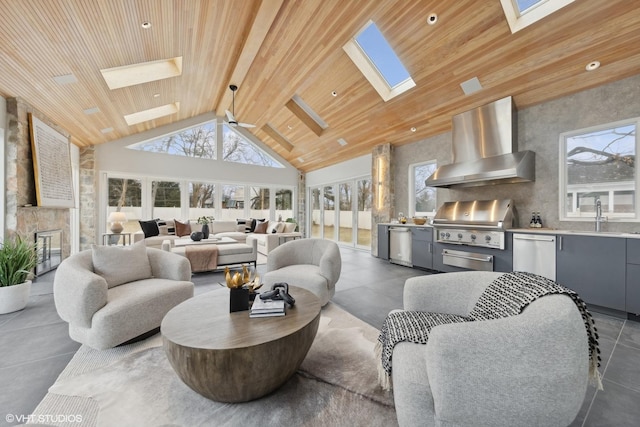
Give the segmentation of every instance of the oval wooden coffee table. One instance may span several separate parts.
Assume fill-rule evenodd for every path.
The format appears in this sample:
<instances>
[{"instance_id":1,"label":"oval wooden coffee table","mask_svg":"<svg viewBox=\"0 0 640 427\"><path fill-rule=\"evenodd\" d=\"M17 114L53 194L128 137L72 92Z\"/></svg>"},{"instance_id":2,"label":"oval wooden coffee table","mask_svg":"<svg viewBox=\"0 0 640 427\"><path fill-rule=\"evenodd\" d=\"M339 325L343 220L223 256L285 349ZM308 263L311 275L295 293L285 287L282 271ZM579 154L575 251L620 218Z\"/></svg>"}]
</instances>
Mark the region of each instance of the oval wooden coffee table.
<instances>
[{"instance_id":1,"label":"oval wooden coffee table","mask_svg":"<svg viewBox=\"0 0 640 427\"><path fill-rule=\"evenodd\" d=\"M224 402L243 402L259 398L273 391L285 383L296 371L304 359L316 335L320 317L320 301L311 291L293 286L288 289L297 302L293 308L287 307L285 317L250 318L248 311L229 313L229 289L222 289L206 293L183 302L168 312L161 324L164 349L173 368L183 382L195 391L212 400Z\"/></svg>"}]
</instances>

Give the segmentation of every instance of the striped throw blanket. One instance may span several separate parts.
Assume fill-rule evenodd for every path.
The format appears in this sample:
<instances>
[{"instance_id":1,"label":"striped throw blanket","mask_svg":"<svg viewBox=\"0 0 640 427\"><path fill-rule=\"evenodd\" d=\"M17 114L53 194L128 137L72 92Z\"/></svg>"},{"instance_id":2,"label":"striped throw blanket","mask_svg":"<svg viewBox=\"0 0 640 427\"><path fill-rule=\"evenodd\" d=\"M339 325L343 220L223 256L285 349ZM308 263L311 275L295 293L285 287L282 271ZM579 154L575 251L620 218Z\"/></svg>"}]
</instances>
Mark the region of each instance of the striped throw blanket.
<instances>
[{"instance_id":1,"label":"striped throw blanket","mask_svg":"<svg viewBox=\"0 0 640 427\"><path fill-rule=\"evenodd\" d=\"M381 386L386 390L391 390L392 355L394 346L400 342L408 342L426 345L432 327L444 324L497 319L519 314L532 302L545 295L560 294L569 296L575 303L583 319L587 333L589 349L589 377L600 391L602 386L599 370L600 362L597 331L594 321L585 304L575 292L541 276L529 273L514 272L504 274L495 279L483 292L468 317L447 314L411 311L398 311L390 313L383 325L375 348L376 356L380 361L378 377Z\"/></svg>"}]
</instances>

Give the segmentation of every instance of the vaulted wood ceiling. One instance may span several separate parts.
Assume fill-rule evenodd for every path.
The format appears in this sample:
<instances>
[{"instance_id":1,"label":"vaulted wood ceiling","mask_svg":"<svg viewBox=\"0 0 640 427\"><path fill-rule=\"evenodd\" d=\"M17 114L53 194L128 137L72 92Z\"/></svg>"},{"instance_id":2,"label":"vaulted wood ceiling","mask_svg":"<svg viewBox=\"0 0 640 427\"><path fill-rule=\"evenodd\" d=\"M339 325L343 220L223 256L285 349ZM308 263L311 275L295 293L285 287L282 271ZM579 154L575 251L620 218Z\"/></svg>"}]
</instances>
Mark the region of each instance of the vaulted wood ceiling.
<instances>
[{"instance_id":1,"label":"vaulted wood ceiling","mask_svg":"<svg viewBox=\"0 0 640 427\"><path fill-rule=\"evenodd\" d=\"M512 94L518 109L640 73L640 2L625 0L578 0L526 29L511 34L499 0L261 0L1 0L0 5L0 96L22 98L71 134L73 143L80 146L97 145L214 110L221 117L231 104L230 84L239 85L234 110L239 121L257 124L252 132L297 168L310 171L371 152L372 147L381 143L408 144L449 130L452 115ZM341 48L370 20L374 20L415 80L416 87L385 103ZM179 56L183 58L183 75L127 88L109 90L99 69ZM128 127L123 115L179 101L179 113ZM295 94L301 97L329 126L320 132L313 132L287 105ZM459 84L477 75L484 89L466 97ZM74 73L78 82L60 86L52 77ZM597 59L602 65L597 71L585 72L585 65ZM288 140L291 146L275 141L273 128ZM426 25L430 12L439 15L437 25ZM83 110L98 106L100 112L86 116ZM151 29L142 29L142 22L151 22ZM347 146L338 145L337 138L345 138Z\"/></svg>"}]
</instances>

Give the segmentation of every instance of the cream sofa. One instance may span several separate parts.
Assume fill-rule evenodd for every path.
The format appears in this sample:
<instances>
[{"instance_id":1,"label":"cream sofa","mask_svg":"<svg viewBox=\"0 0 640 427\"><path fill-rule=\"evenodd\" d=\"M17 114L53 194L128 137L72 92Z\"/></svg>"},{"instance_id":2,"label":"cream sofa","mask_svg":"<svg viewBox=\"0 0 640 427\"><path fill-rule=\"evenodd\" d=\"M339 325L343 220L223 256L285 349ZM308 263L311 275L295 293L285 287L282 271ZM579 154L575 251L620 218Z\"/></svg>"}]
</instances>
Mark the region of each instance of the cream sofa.
<instances>
[{"instance_id":1,"label":"cream sofa","mask_svg":"<svg viewBox=\"0 0 640 427\"><path fill-rule=\"evenodd\" d=\"M246 238L246 243L227 243L217 245L218 251L217 265L220 266L238 264L253 263L257 268L257 239L250 235ZM186 257L186 251L185 246L175 246L176 239L166 239L161 246L164 251L171 252ZM190 269L194 272L201 272L207 270L199 270L192 265ZM182 237L182 239L188 239L188 237Z\"/></svg>"},{"instance_id":2,"label":"cream sofa","mask_svg":"<svg viewBox=\"0 0 640 427\"><path fill-rule=\"evenodd\" d=\"M209 224L210 232L210 236L219 237L229 237L241 243L245 243L248 236L253 236L257 241L257 252L266 256L272 250L287 241L298 239L303 237L300 232L282 232L272 233L274 227L269 227L266 233L245 233L245 224L238 224L233 220L214 220ZM182 237L169 234L169 229L175 226L173 220L166 220L166 225L158 226L160 235L145 238L142 231L134 233L134 243L143 240L148 247L163 249L163 242L167 240L171 241ZM202 226L195 221L190 221L191 231L201 231ZM277 221L269 221L273 224L277 224ZM190 238L187 236L183 236L182 238Z\"/></svg>"},{"instance_id":3,"label":"cream sofa","mask_svg":"<svg viewBox=\"0 0 640 427\"><path fill-rule=\"evenodd\" d=\"M209 224L210 236L219 237L230 237L239 242L244 243L247 235L244 231L245 225L238 225L234 220L214 220ZM174 234L169 234L169 229L175 229L175 224L173 220L165 220L166 225L159 226L159 235L145 238L143 231L134 232L134 242L144 240L146 246L159 249L162 248L163 241L168 240L172 240L182 238ZM195 221L191 220L189 221L192 232L201 231L202 225ZM187 238L189 236L181 236Z\"/></svg>"}]
</instances>

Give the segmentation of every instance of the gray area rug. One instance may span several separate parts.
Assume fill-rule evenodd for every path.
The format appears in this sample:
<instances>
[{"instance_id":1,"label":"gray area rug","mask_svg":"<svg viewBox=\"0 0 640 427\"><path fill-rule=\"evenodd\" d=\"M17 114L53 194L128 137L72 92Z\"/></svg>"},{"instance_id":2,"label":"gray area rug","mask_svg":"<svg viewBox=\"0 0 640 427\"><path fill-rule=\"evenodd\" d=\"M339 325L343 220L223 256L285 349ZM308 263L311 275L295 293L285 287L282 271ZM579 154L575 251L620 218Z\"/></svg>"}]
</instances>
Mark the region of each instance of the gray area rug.
<instances>
[{"instance_id":1,"label":"gray area rug","mask_svg":"<svg viewBox=\"0 0 640 427\"><path fill-rule=\"evenodd\" d=\"M183 384L173 371L161 346L161 338L157 335L142 342L105 351L98 351L82 346L37 408L33 415L49 414L80 415L83 421L64 423L64 417L58 417L60 422L51 424L62 426L185 426L256 426L279 425L302 426L388 426L397 425L392 395L381 390L377 383L377 372L373 349L379 331L330 303L323 310L318 334L300 370L281 388L268 396L251 402L236 404L214 402L201 396Z\"/></svg>"}]
</instances>

